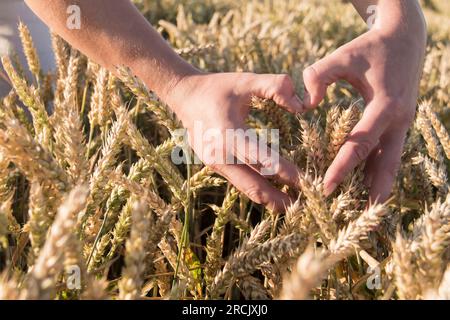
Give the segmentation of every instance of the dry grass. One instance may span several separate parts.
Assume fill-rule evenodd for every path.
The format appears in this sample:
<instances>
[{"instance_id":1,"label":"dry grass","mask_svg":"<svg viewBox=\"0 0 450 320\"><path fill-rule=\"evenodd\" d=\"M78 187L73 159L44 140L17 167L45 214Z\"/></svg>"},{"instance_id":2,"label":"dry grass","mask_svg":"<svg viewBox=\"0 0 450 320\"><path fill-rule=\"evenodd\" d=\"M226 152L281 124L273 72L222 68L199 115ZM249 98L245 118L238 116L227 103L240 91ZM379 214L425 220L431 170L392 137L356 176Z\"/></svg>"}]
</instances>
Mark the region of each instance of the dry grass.
<instances>
[{"instance_id":1,"label":"dry grass","mask_svg":"<svg viewBox=\"0 0 450 320\"><path fill-rule=\"evenodd\" d=\"M276 215L253 203L209 169L197 165L175 166L169 159L176 142L170 134L181 125L170 110L125 69L120 69L117 78L72 49L58 37L52 38L58 68L50 74L43 73L26 25L20 28L31 77L27 79L16 59L4 57L2 63L14 87L10 94L0 100L0 288L1 299L134 299L146 297L178 298L287 299L404 299L449 298L450 260L450 215L449 170L450 140L448 130L450 31L431 21L430 40L420 94L422 99L414 126L410 130L392 199L389 203L368 205L360 166L328 199L323 196L322 175L359 117L361 105L355 92L345 82L332 87L320 108L296 120L271 102L256 99L248 123L255 128L282 128L282 152L307 173L301 179L301 191L283 186L278 186L298 199L283 215ZM273 1L271 7L255 1L240 7L233 1L181 1L186 5L176 8L177 1L135 1L184 58L203 68L212 71L289 72L301 92L301 69L365 30L352 9L336 2L292 1ZM450 19L441 13L431 11L426 13L436 21ZM79 286L72 287L74 266L80 276Z\"/></svg>"}]
</instances>

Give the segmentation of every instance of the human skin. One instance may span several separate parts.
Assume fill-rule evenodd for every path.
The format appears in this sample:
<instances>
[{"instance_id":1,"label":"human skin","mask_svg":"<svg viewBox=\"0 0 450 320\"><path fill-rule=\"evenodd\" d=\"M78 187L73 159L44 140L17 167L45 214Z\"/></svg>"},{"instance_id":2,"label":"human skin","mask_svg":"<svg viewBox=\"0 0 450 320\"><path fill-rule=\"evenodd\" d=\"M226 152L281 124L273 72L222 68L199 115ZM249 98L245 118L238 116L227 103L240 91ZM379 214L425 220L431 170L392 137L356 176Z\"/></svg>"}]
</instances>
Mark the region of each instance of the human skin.
<instances>
[{"instance_id":1,"label":"human skin","mask_svg":"<svg viewBox=\"0 0 450 320\"><path fill-rule=\"evenodd\" d=\"M365 183L370 189L371 200L385 201L389 196L399 165L406 135L415 114L419 83L422 71L426 45L426 24L419 3L415 0L353 0L352 3L363 18L368 20L367 8L371 5L377 5L378 16L376 25L367 32L304 70L304 80L307 93L304 98L304 105L308 108L316 107L324 97L327 86L341 79L349 82L363 97L366 107L362 118L352 131L325 174L324 181L326 194L330 194L355 167L365 160Z\"/></svg>"},{"instance_id":2,"label":"human skin","mask_svg":"<svg viewBox=\"0 0 450 320\"><path fill-rule=\"evenodd\" d=\"M189 132L193 132L196 121L202 123L203 130L216 129L223 133L227 129L246 128L245 123L252 95L272 99L289 112L297 113L317 106L324 97L327 86L339 79L345 79L358 89L367 103L366 112L328 170L324 180L328 195L358 163L368 157L368 174L372 197L386 198L389 194L399 160L406 132L413 118L419 78L424 54L425 40L425 24L416 0L404 1L397 0L353 1L355 7L363 18L367 18L365 8L372 4L378 4L381 28L371 30L305 70L304 75L306 92L304 105L295 93L291 79L285 75L258 75L250 73L229 73L213 74L202 72L181 59L167 44L128 0L26 0L27 4L51 29L93 60L112 71L118 66L124 65L128 67L175 112ZM245 153L234 151L234 155L246 164L236 164L206 163L224 177L252 200L280 212L291 201L287 195L274 188L259 171L271 161L263 157L257 157L257 166L249 162L256 157ZM293 164L281 158L274 178L291 185L296 185L300 172ZM66 27L67 7L76 4L81 8L82 25L80 30L71 30ZM195 152L210 144L213 151L214 141L194 141L190 143ZM255 145L250 145L249 150L256 149Z\"/></svg>"}]
</instances>

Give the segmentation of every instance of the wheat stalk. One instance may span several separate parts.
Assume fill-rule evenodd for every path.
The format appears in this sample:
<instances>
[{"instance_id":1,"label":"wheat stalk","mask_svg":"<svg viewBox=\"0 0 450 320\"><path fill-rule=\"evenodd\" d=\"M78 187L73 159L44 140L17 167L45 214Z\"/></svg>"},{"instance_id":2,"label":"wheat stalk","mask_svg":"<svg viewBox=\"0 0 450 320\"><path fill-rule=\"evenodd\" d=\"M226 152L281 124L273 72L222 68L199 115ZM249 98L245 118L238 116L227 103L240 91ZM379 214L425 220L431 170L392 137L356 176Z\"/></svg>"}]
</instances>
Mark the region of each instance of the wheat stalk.
<instances>
[{"instance_id":1,"label":"wheat stalk","mask_svg":"<svg viewBox=\"0 0 450 320\"><path fill-rule=\"evenodd\" d=\"M214 210L216 214L216 217L211 234L208 238L206 246L206 253L207 253L205 269L205 278L207 282L211 283L221 266L221 261L223 246L223 238L225 226L231 219L231 210L238 197L239 193L235 188L231 188L225 197L221 207L215 207Z\"/></svg>"}]
</instances>

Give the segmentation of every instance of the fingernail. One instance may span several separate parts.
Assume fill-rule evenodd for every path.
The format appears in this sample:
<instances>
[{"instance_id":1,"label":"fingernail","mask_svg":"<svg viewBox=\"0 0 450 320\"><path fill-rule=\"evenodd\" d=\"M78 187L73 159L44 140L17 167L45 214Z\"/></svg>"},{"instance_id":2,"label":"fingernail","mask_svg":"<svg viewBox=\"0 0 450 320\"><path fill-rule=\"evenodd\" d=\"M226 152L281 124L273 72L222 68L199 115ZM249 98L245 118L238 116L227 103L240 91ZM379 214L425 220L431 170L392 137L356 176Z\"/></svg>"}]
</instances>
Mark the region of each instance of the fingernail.
<instances>
[{"instance_id":1,"label":"fingernail","mask_svg":"<svg viewBox=\"0 0 450 320\"><path fill-rule=\"evenodd\" d=\"M333 193L337 186L337 184L332 182L333 183L325 184L324 189L324 193L326 197L327 197Z\"/></svg>"}]
</instances>

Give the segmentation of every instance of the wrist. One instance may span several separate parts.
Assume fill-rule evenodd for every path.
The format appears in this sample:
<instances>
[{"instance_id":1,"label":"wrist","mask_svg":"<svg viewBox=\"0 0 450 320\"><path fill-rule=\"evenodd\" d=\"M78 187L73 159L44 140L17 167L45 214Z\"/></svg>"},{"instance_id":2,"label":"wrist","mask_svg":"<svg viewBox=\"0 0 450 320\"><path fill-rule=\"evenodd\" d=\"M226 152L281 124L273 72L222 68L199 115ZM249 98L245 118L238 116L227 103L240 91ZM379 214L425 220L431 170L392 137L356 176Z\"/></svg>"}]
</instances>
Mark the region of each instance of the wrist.
<instances>
[{"instance_id":1,"label":"wrist","mask_svg":"<svg viewBox=\"0 0 450 320\"><path fill-rule=\"evenodd\" d=\"M419 3L415 0L407 1L401 1L383 0L379 4L377 23L377 27L373 29L378 29L384 36L405 41L411 45L418 47L425 47L427 39L427 28L425 19Z\"/></svg>"},{"instance_id":2,"label":"wrist","mask_svg":"<svg viewBox=\"0 0 450 320\"><path fill-rule=\"evenodd\" d=\"M176 112L174 108L176 104L175 97L180 95L176 94L180 86L179 84L192 77L201 74L201 71L180 58L179 56L173 57L173 59L161 59L156 65L153 57L144 57L140 59L135 59L130 63L128 64L134 74L142 80L147 87L149 89L154 92L157 96Z\"/></svg>"},{"instance_id":3,"label":"wrist","mask_svg":"<svg viewBox=\"0 0 450 320\"><path fill-rule=\"evenodd\" d=\"M202 78L206 73L196 68L192 68L178 73L170 79L166 85L165 85L162 93L157 95L171 108L171 110L182 120L184 111L183 108L183 102L194 92L199 89Z\"/></svg>"},{"instance_id":4,"label":"wrist","mask_svg":"<svg viewBox=\"0 0 450 320\"><path fill-rule=\"evenodd\" d=\"M162 100L176 113L180 98L182 99L190 91L185 88L193 81L191 80L202 74L200 70L186 63L187 65L180 66L173 70L169 71L170 74L166 76L164 83L161 83L161 88L157 93L158 97Z\"/></svg>"}]
</instances>

